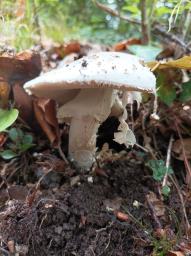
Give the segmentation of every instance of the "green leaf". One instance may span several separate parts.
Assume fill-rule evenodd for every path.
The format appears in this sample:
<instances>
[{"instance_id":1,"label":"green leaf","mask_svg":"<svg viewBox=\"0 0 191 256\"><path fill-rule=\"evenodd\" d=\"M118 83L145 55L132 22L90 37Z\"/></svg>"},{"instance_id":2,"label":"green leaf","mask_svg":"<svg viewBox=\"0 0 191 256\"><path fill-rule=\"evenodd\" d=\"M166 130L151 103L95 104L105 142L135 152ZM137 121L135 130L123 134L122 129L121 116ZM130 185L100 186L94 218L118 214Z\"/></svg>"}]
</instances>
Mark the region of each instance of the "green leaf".
<instances>
[{"instance_id":1,"label":"green leaf","mask_svg":"<svg viewBox=\"0 0 191 256\"><path fill-rule=\"evenodd\" d=\"M164 161L162 160L150 160L147 165L148 165L148 166L153 172L153 178L157 181L162 181L162 180L167 172L167 174L172 174L173 172L172 168L171 167L167 168L165 165Z\"/></svg>"},{"instance_id":2,"label":"green leaf","mask_svg":"<svg viewBox=\"0 0 191 256\"><path fill-rule=\"evenodd\" d=\"M158 73L157 80L157 85L158 91L157 89L157 94L163 102L167 104L169 107L172 104L176 97L176 91L173 85L174 84L169 83L168 79L165 74L166 73Z\"/></svg>"},{"instance_id":3,"label":"green leaf","mask_svg":"<svg viewBox=\"0 0 191 256\"><path fill-rule=\"evenodd\" d=\"M16 154L16 153L11 150L7 150L0 152L0 155L3 159L8 160L13 158L19 155Z\"/></svg>"},{"instance_id":4,"label":"green leaf","mask_svg":"<svg viewBox=\"0 0 191 256\"><path fill-rule=\"evenodd\" d=\"M26 151L35 145L36 144L23 144L19 146L19 152L22 153Z\"/></svg>"},{"instance_id":5,"label":"green leaf","mask_svg":"<svg viewBox=\"0 0 191 256\"><path fill-rule=\"evenodd\" d=\"M13 109L9 110L0 109L0 132L4 131L10 126L14 123L17 118L19 113L17 109Z\"/></svg>"},{"instance_id":6,"label":"green leaf","mask_svg":"<svg viewBox=\"0 0 191 256\"><path fill-rule=\"evenodd\" d=\"M162 194L165 196L169 196L170 191L171 191L169 186L165 185L166 186L162 187Z\"/></svg>"},{"instance_id":7,"label":"green leaf","mask_svg":"<svg viewBox=\"0 0 191 256\"><path fill-rule=\"evenodd\" d=\"M32 144L33 142L33 137L29 134L25 134L27 135L24 135L22 142L24 144Z\"/></svg>"},{"instance_id":8,"label":"green leaf","mask_svg":"<svg viewBox=\"0 0 191 256\"><path fill-rule=\"evenodd\" d=\"M179 100L182 102L186 102L190 100L191 100L191 81L189 81L187 82L182 84L182 92L180 94Z\"/></svg>"},{"instance_id":9,"label":"green leaf","mask_svg":"<svg viewBox=\"0 0 191 256\"><path fill-rule=\"evenodd\" d=\"M156 56L161 52L161 48L152 46L150 45L132 45L127 48L131 51L131 52L139 57L143 58L146 61L150 61L155 60Z\"/></svg>"},{"instance_id":10,"label":"green leaf","mask_svg":"<svg viewBox=\"0 0 191 256\"><path fill-rule=\"evenodd\" d=\"M163 6L156 8L156 10L155 10L157 15L160 16L166 14L170 14L172 11L170 8Z\"/></svg>"},{"instance_id":11,"label":"green leaf","mask_svg":"<svg viewBox=\"0 0 191 256\"><path fill-rule=\"evenodd\" d=\"M11 128L8 133L10 139L15 142L18 140L18 133L16 128Z\"/></svg>"},{"instance_id":12,"label":"green leaf","mask_svg":"<svg viewBox=\"0 0 191 256\"><path fill-rule=\"evenodd\" d=\"M121 9L124 11L128 11L134 14L138 14L140 11L137 6L133 5L127 5L129 6L125 6Z\"/></svg>"}]
</instances>

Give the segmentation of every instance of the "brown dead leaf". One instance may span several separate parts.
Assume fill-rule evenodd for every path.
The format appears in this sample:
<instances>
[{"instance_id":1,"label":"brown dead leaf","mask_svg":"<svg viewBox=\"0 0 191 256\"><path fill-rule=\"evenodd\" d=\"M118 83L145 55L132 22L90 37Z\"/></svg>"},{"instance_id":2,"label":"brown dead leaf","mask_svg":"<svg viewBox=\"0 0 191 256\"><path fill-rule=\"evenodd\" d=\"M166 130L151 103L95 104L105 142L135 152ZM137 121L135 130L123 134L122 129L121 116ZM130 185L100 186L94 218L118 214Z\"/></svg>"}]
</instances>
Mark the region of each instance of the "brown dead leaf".
<instances>
[{"instance_id":1,"label":"brown dead leaf","mask_svg":"<svg viewBox=\"0 0 191 256\"><path fill-rule=\"evenodd\" d=\"M184 147L186 158L190 160L191 158L191 138L185 138L180 140L181 139L176 140L173 144L172 150L175 154L175 157L180 160L184 161L183 147Z\"/></svg>"},{"instance_id":2,"label":"brown dead leaf","mask_svg":"<svg viewBox=\"0 0 191 256\"><path fill-rule=\"evenodd\" d=\"M185 256L182 252L178 251L169 251L167 255L168 256Z\"/></svg>"},{"instance_id":3,"label":"brown dead leaf","mask_svg":"<svg viewBox=\"0 0 191 256\"><path fill-rule=\"evenodd\" d=\"M15 105L19 110L19 114L21 118L25 121L30 124L32 124L34 123L34 119L33 106L32 99L18 83L16 83L13 87L13 95L14 97Z\"/></svg>"},{"instance_id":4,"label":"brown dead leaf","mask_svg":"<svg viewBox=\"0 0 191 256\"><path fill-rule=\"evenodd\" d=\"M113 50L116 51L123 51L129 48L128 47L128 46L136 44L141 44L141 39L135 38L131 38L127 40L124 40L120 42L113 46Z\"/></svg>"},{"instance_id":5,"label":"brown dead leaf","mask_svg":"<svg viewBox=\"0 0 191 256\"><path fill-rule=\"evenodd\" d=\"M44 99L42 98L38 99L36 97L33 101L34 110L36 118L40 125L42 129L45 133L49 139L52 145L56 147L59 145L60 141L60 136L58 122L56 116L56 106L55 101L48 99Z\"/></svg>"},{"instance_id":6,"label":"brown dead leaf","mask_svg":"<svg viewBox=\"0 0 191 256\"><path fill-rule=\"evenodd\" d=\"M147 200L150 202L154 209L156 216L159 217L165 216L165 207L162 201L158 199L155 193L150 191L148 195L147 193Z\"/></svg>"},{"instance_id":7,"label":"brown dead leaf","mask_svg":"<svg viewBox=\"0 0 191 256\"><path fill-rule=\"evenodd\" d=\"M80 47L81 49L80 43L77 41L72 41L66 44L64 44L64 54L67 55L71 53L76 53L80 52Z\"/></svg>"},{"instance_id":8,"label":"brown dead leaf","mask_svg":"<svg viewBox=\"0 0 191 256\"><path fill-rule=\"evenodd\" d=\"M176 44L174 43L168 43L170 44L165 44L164 47L164 49L158 54L156 58L158 61L164 59L171 57L173 57L175 52Z\"/></svg>"},{"instance_id":9,"label":"brown dead leaf","mask_svg":"<svg viewBox=\"0 0 191 256\"><path fill-rule=\"evenodd\" d=\"M52 50L51 48L51 53L54 54L56 54L57 59L63 59L63 57L72 53L79 53L81 48L81 46L79 42L77 41L71 41L71 42L64 44L54 46Z\"/></svg>"},{"instance_id":10,"label":"brown dead leaf","mask_svg":"<svg viewBox=\"0 0 191 256\"><path fill-rule=\"evenodd\" d=\"M12 88L15 102L20 114L21 118L28 123L31 124L33 123L33 114L32 101L30 97L25 92L22 88L22 85L27 81L34 78L40 74L42 68L41 63L40 55L31 51L25 51L15 55L11 55L6 53L0 56L0 99L5 107L8 103L9 93Z\"/></svg>"},{"instance_id":11,"label":"brown dead leaf","mask_svg":"<svg viewBox=\"0 0 191 256\"><path fill-rule=\"evenodd\" d=\"M176 60L172 60L165 62L161 62L163 61L159 62L155 61L146 63L147 66L152 69L154 68L155 69L159 69L174 68L185 69L189 69L187 70L191 69L191 56L185 56L181 58Z\"/></svg>"},{"instance_id":12,"label":"brown dead leaf","mask_svg":"<svg viewBox=\"0 0 191 256\"><path fill-rule=\"evenodd\" d=\"M19 82L19 84L22 84L27 81L39 75L42 67L41 62L40 55L31 51L24 51L14 56L7 54L7 53L2 56L0 56L0 77L1 77L11 85L15 83L15 82Z\"/></svg>"}]
</instances>

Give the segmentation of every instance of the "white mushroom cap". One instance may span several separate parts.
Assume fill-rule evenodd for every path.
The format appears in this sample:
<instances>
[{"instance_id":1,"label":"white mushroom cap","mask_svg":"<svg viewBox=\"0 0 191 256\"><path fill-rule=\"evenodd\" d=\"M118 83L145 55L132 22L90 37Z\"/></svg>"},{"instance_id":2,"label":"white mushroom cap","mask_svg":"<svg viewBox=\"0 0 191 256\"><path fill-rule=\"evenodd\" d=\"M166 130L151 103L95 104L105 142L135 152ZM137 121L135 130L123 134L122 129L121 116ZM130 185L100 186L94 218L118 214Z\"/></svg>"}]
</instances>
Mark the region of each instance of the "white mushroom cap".
<instances>
[{"instance_id":1,"label":"white mushroom cap","mask_svg":"<svg viewBox=\"0 0 191 256\"><path fill-rule=\"evenodd\" d=\"M39 97L46 97L61 101L62 96L66 95L66 90L88 88L112 88L120 90L143 91L154 92L156 81L155 77L148 67L144 66L142 61L137 57L126 53L110 52L100 52L82 58L60 68L44 74L28 82L24 86L25 90L30 94L33 94ZM68 91L69 97L70 99L70 94Z\"/></svg>"}]
</instances>

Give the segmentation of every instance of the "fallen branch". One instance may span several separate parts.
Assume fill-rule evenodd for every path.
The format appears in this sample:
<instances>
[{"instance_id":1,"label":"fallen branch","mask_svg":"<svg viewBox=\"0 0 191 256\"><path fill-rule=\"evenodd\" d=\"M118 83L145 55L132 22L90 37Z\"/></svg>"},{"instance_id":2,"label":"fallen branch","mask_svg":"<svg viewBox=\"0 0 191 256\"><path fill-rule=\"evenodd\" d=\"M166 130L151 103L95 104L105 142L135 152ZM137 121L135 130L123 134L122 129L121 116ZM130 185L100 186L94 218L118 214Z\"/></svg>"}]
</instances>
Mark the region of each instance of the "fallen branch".
<instances>
[{"instance_id":1,"label":"fallen branch","mask_svg":"<svg viewBox=\"0 0 191 256\"><path fill-rule=\"evenodd\" d=\"M180 130L178 126L177 121L175 121L175 126L179 137L181 142L183 156L184 158L184 162L187 173L186 176L186 182L189 186L191 183L191 167L186 155L185 147L183 141L182 134L181 136Z\"/></svg>"},{"instance_id":2,"label":"fallen branch","mask_svg":"<svg viewBox=\"0 0 191 256\"><path fill-rule=\"evenodd\" d=\"M129 17L121 15L119 12L114 10L103 4L102 4L95 0L92 0L95 5L99 8L113 16L117 17L130 23L138 25L141 25L141 22L137 20L131 19Z\"/></svg>"},{"instance_id":3,"label":"fallen branch","mask_svg":"<svg viewBox=\"0 0 191 256\"><path fill-rule=\"evenodd\" d=\"M186 52L187 53L191 53L191 51L190 47L179 38L171 33L168 32L162 27L158 24L155 24L152 29L153 33L156 33L158 36L158 34L172 42L173 42L182 47Z\"/></svg>"}]
</instances>

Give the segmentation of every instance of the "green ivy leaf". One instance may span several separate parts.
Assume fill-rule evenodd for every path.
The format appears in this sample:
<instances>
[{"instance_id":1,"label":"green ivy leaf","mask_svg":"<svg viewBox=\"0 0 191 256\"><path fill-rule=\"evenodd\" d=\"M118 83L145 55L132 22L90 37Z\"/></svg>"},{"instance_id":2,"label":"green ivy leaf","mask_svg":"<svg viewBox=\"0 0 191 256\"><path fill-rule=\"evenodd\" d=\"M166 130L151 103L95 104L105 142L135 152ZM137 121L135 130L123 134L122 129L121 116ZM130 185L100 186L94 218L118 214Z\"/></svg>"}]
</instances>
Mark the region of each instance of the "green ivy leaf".
<instances>
[{"instance_id":1,"label":"green ivy leaf","mask_svg":"<svg viewBox=\"0 0 191 256\"><path fill-rule=\"evenodd\" d=\"M4 131L10 126L14 123L17 118L19 113L17 109L13 109L9 110L0 109L0 132Z\"/></svg>"},{"instance_id":2,"label":"green ivy leaf","mask_svg":"<svg viewBox=\"0 0 191 256\"><path fill-rule=\"evenodd\" d=\"M161 52L161 48L152 46L150 45L132 45L128 47L128 50L130 50L130 52L138 56L139 57L143 58L146 61L150 61L155 60L156 56Z\"/></svg>"},{"instance_id":3,"label":"green ivy leaf","mask_svg":"<svg viewBox=\"0 0 191 256\"><path fill-rule=\"evenodd\" d=\"M8 160L9 160L19 155L16 154L16 153L11 150L5 150L1 152L0 151L0 155L3 159Z\"/></svg>"},{"instance_id":4,"label":"green ivy leaf","mask_svg":"<svg viewBox=\"0 0 191 256\"><path fill-rule=\"evenodd\" d=\"M182 84L182 92L180 94L179 100L182 102L186 102L190 100L191 100L191 81L189 81L187 82Z\"/></svg>"},{"instance_id":5,"label":"green ivy leaf","mask_svg":"<svg viewBox=\"0 0 191 256\"><path fill-rule=\"evenodd\" d=\"M168 175L169 174L173 174L173 171L171 167L167 168L165 165L164 161L162 160L150 160L147 165L148 165L148 166L153 172L153 178L157 181L162 181L162 180L167 172Z\"/></svg>"},{"instance_id":6,"label":"green ivy leaf","mask_svg":"<svg viewBox=\"0 0 191 256\"><path fill-rule=\"evenodd\" d=\"M169 186L165 185L166 186L162 187L162 194L165 196L169 196L170 191L171 191Z\"/></svg>"}]
</instances>

